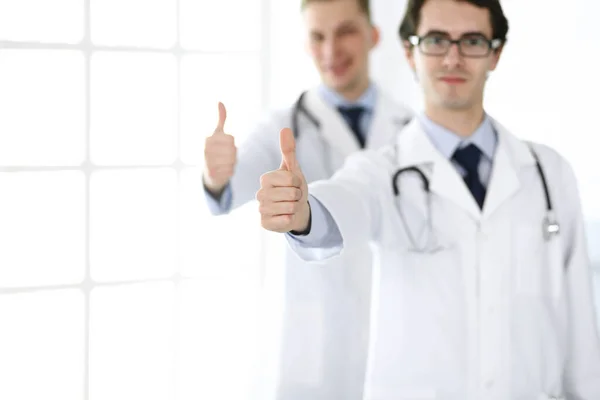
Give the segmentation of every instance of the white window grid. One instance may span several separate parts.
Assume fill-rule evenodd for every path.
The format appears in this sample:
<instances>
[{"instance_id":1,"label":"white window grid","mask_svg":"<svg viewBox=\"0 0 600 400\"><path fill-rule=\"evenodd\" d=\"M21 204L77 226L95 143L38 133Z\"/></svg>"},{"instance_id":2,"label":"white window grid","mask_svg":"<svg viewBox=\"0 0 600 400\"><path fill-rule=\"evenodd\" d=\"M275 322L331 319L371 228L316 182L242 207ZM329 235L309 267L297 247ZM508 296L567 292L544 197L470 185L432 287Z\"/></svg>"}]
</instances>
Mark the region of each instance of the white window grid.
<instances>
[{"instance_id":1,"label":"white window grid","mask_svg":"<svg viewBox=\"0 0 600 400\"><path fill-rule=\"evenodd\" d=\"M120 287L129 285L168 282L176 287L183 282L197 280L202 278L184 276L181 272L181 261L178 256L176 261L177 271L169 277L161 278L113 280L104 282L93 280L91 272L90 207L90 182L93 174L100 171L128 171L168 169L177 172L178 177L184 169L199 166L186 163L181 158L181 63L183 58L188 55L250 54L259 56L260 75L248 78L260 80L260 92L256 95L262 109L269 103L269 30L269 0L257 0L261 10L261 18L266 22L261 24L260 47L257 51L207 51L182 48L180 42L180 0L176 0L177 28L177 36L176 45L171 48L159 48L142 46L104 45L94 44L91 39L91 0L84 0L84 39L79 43L73 44L54 42L7 40L0 40L0 53L4 50L74 50L82 53L85 61L85 161L80 165L26 166L0 165L0 174L9 173L36 173L74 171L83 173L85 178L85 277L81 283L67 284L4 286L0 281L0 297L10 298L15 295L68 290L73 289L82 291L84 302L84 358L82 364L83 384L81 398L86 400L96 398L90 388L90 339L91 335L90 302L91 293L95 288ZM177 157L176 162L162 165L97 165L91 162L91 129L90 116L92 112L91 105L91 60L94 54L105 52L128 54L162 54L173 55L177 62L176 78L177 98L176 139ZM256 281L260 284L264 274L265 251L263 246L258 253L260 259L255 263L260 267ZM171 398L178 399L186 396L179 393L177 386L173 384ZM174 330L178 329L177 309L173 308ZM176 366L178 354L174 351L172 363ZM180 220L178 206L176 220ZM178 374L175 367L172 375ZM173 375L173 380L177 381L178 377ZM202 150L198 149L199 155Z\"/></svg>"}]
</instances>

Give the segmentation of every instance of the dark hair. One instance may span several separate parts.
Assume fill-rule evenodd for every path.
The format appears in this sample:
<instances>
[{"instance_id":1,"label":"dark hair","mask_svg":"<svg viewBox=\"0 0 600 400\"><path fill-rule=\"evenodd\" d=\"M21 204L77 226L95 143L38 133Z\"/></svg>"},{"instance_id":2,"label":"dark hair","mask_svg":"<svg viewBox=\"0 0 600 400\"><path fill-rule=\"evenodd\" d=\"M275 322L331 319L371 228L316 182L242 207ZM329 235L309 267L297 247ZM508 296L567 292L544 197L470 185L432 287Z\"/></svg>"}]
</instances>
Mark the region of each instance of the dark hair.
<instances>
[{"instance_id":1,"label":"dark hair","mask_svg":"<svg viewBox=\"0 0 600 400\"><path fill-rule=\"evenodd\" d=\"M489 10L491 23L493 32L493 39L501 39L504 44L509 28L507 19L504 13L499 0L454 0L466 2L481 8ZM421 10L427 0L408 0L406 11L399 28L399 33L400 37L403 41L407 41L410 36L415 35L420 21Z\"/></svg>"},{"instance_id":2,"label":"dark hair","mask_svg":"<svg viewBox=\"0 0 600 400\"><path fill-rule=\"evenodd\" d=\"M355 0L358 4L360 8L361 12L362 12L367 16L369 20L371 19L370 4L370 0ZM306 7L308 4L318 2L331 1L333 0L302 0L301 3L301 10L303 11ZM280 0L283 1L288 1L286 0Z\"/></svg>"}]
</instances>

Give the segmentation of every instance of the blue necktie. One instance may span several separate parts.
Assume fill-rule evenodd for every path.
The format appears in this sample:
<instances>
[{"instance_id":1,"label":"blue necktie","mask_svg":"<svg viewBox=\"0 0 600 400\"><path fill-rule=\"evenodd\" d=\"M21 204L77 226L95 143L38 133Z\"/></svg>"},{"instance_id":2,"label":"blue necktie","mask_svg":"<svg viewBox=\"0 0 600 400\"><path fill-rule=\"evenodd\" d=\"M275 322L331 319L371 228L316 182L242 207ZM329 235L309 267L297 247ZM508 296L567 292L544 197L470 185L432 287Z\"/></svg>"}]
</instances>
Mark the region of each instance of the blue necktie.
<instances>
[{"instance_id":1,"label":"blue necktie","mask_svg":"<svg viewBox=\"0 0 600 400\"><path fill-rule=\"evenodd\" d=\"M482 153L477 146L471 144L461 149L456 150L452 158L466 171L466 176L463 178L466 184L481 209L483 206L486 190L481 181L479 175L478 168Z\"/></svg>"},{"instance_id":2,"label":"blue necktie","mask_svg":"<svg viewBox=\"0 0 600 400\"><path fill-rule=\"evenodd\" d=\"M337 108L344 117L348 123L356 138L359 143L361 148L364 148L365 144L365 140L364 135L360 127L361 116L365 110L363 107L357 106L341 106Z\"/></svg>"}]
</instances>

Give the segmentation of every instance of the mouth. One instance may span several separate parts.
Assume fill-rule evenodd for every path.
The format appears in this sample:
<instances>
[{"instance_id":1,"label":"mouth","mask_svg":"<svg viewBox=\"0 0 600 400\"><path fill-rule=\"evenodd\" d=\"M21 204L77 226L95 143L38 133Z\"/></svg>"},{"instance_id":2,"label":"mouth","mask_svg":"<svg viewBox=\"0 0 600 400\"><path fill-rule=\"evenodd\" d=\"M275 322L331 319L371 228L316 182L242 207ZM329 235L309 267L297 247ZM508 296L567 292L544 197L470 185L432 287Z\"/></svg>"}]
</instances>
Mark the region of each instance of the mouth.
<instances>
[{"instance_id":1,"label":"mouth","mask_svg":"<svg viewBox=\"0 0 600 400\"><path fill-rule=\"evenodd\" d=\"M348 70L353 62L349 59L347 59L347 60L333 64L332 64L326 67L327 71L336 77L340 77L344 75Z\"/></svg>"},{"instance_id":2,"label":"mouth","mask_svg":"<svg viewBox=\"0 0 600 400\"><path fill-rule=\"evenodd\" d=\"M438 79L443 82L448 84L455 85L462 84L466 82L466 78L461 77L457 76L444 76Z\"/></svg>"}]
</instances>

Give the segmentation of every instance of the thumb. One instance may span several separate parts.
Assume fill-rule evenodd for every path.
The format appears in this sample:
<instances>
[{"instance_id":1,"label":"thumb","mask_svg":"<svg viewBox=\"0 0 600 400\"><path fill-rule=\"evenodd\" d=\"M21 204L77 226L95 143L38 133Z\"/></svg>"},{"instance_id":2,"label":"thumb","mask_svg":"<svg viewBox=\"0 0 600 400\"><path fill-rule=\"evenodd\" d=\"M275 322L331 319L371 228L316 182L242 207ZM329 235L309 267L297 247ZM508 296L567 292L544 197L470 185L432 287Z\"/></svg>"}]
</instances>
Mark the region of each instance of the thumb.
<instances>
[{"instance_id":1,"label":"thumb","mask_svg":"<svg viewBox=\"0 0 600 400\"><path fill-rule=\"evenodd\" d=\"M227 114L225 106L222 102L218 102L218 111L219 117L217 126L215 130L215 133L219 132L220 133L224 133L224 126L226 119Z\"/></svg>"},{"instance_id":2,"label":"thumb","mask_svg":"<svg viewBox=\"0 0 600 400\"><path fill-rule=\"evenodd\" d=\"M295 139L292 130L289 128L283 128L280 132L280 146L282 155L282 159L281 168L287 170L291 172L295 172L300 170L296 157L295 147L296 147Z\"/></svg>"}]
</instances>

